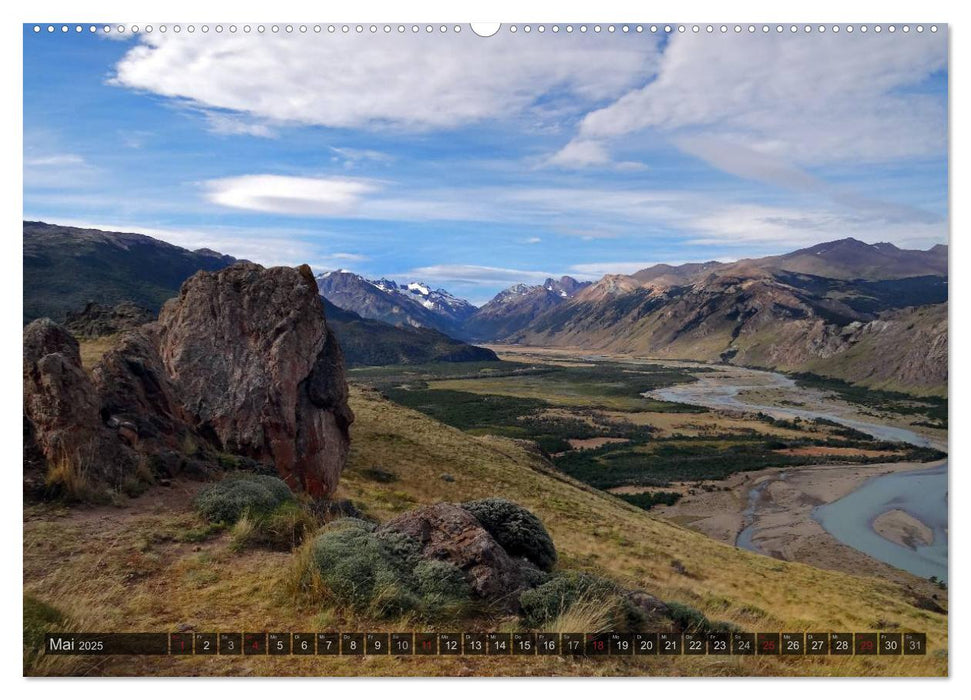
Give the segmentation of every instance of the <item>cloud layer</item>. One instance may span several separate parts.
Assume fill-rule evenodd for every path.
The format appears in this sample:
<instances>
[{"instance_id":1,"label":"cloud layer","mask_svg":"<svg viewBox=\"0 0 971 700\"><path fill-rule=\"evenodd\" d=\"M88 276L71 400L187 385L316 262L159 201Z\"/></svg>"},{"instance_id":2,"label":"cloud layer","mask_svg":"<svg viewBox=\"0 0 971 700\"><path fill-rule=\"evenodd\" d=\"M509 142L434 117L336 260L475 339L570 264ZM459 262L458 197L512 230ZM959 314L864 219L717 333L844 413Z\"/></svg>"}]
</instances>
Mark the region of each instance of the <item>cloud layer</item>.
<instances>
[{"instance_id":1,"label":"cloud layer","mask_svg":"<svg viewBox=\"0 0 971 700\"><path fill-rule=\"evenodd\" d=\"M652 72L658 58L657 43L652 37L628 37L597 41L592 37L520 36L504 33L485 41L467 32L440 36L295 34L261 36L165 34L148 34L119 61L111 83L186 101L197 107L239 112L271 123L292 123L344 128L387 126L411 130L457 127L490 119L504 119L528 112L538 115L615 98ZM258 128L251 123L241 126L214 116L214 126L224 130ZM559 101L547 99L555 89Z\"/></svg>"}]
</instances>

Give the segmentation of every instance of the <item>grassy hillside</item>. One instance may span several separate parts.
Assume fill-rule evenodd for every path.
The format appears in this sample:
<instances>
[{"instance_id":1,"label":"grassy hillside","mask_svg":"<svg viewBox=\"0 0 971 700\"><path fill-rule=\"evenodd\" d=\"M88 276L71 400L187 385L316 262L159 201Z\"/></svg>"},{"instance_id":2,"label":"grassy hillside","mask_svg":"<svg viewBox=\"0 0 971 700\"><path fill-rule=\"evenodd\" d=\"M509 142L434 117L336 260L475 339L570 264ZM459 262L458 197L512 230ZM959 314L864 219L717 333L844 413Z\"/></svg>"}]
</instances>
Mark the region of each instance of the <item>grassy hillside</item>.
<instances>
[{"instance_id":1,"label":"grassy hillside","mask_svg":"<svg viewBox=\"0 0 971 700\"><path fill-rule=\"evenodd\" d=\"M24 323L45 316L61 322L69 311L78 311L91 301L111 306L126 300L156 312L167 299L176 295L183 281L199 270L217 271L235 262L234 258L207 250L191 251L139 234L108 232L24 221L23 225Z\"/></svg>"},{"instance_id":2,"label":"grassy hillside","mask_svg":"<svg viewBox=\"0 0 971 700\"><path fill-rule=\"evenodd\" d=\"M874 579L819 570L752 554L718 543L559 474L527 444L504 438L471 436L381 398L375 391L354 387L351 461L337 493L382 520L420 504L500 496L518 501L542 517L560 553L559 567L600 573L668 600L689 604L716 620L726 620L752 631L862 631L884 629L927 632L929 653L927 657L681 657L574 659L536 657L340 658L318 657L170 657L114 658L81 662L65 657L39 660L32 673L158 674L409 675L946 675L947 617L916 608L903 587ZM288 582L292 554L260 551L233 552L228 534L207 532L188 504L199 483L175 483L114 507L66 510L39 506L24 510L24 591L63 613L67 627L112 630L190 630L399 631L417 628L410 620L380 623L291 595ZM442 625L440 630L514 630L518 618L487 618Z\"/></svg>"}]
</instances>

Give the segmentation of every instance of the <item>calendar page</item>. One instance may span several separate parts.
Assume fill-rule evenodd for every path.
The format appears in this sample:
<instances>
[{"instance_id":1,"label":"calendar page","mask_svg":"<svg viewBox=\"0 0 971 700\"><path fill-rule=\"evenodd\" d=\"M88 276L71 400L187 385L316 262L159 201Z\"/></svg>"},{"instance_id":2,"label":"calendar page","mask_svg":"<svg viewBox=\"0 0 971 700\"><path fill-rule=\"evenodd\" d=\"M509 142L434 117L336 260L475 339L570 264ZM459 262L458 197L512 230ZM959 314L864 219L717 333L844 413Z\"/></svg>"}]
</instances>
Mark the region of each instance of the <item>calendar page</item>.
<instances>
[{"instance_id":1,"label":"calendar page","mask_svg":"<svg viewBox=\"0 0 971 700\"><path fill-rule=\"evenodd\" d=\"M929 23L227 23L23 24L23 669L26 676L948 676L948 25Z\"/></svg>"}]
</instances>

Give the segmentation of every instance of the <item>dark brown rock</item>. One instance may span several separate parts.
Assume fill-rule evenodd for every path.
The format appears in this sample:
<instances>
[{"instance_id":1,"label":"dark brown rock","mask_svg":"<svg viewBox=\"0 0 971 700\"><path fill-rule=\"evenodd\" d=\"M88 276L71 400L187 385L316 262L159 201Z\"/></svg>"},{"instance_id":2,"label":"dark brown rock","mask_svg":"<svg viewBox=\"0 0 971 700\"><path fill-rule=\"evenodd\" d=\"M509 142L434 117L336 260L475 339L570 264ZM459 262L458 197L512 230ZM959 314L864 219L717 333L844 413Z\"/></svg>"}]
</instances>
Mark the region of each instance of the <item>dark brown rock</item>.
<instances>
[{"instance_id":1,"label":"dark brown rock","mask_svg":"<svg viewBox=\"0 0 971 700\"><path fill-rule=\"evenodd\" d=\"M643 616L643 623L646 629L650 629L654 626L664 623L669 622L669 609L667 605L659 599L642 590L627 590L624 594L625 599L639 614Z\"/></svg>"},{"instance_id":2,"label":"dark brown rock","mask_svg":"<svg viewBox=\"0 0 971 700\"><path fill-rule=\"evenodd\" d=\"M439 503L402 514L383 525L380 529L395 531L409 536L421 544L423 558L441 560L453 564L465 573L474 593L481 598L492 600L507 600L513 606L523 585L522 564L508 554L472 515L457 505L448 503Z\"/></svg>"},{"instance_id":3,"label":"dark brown rock","mask_svg":"<svg viewBox=\"0 0 971 700\"><path fill-rule=\"evenodd\" d=\"M25 434L31 437L30 451L41 451L48 466L57 466L65 479L69 473L76 484L92 479L118 485L133 468L133 458L100 421L98 392L82 366L77 341L62 327L48 319L38 319L24 328L23 343L24 418L30 425L25 427Z\"/></svg>"},{"instance_id":4,"label":"dark brown rock","mask_svg":"<svg viewBox=\"0 0 971 700\"><path fill-rule=\"evenodd\" d=\"M274 464L286 482L319 497L333 492L346 461L352 415L347 403L347 389L339 345L326 326L322 301L309 268L265 268L251 263L238 263L216 273L199 272L183 284L179 297L166 303L158 319L160 357L195 431L211 440L218 449Z\"/></svg>"},{"instance_id":5,"label":"dark brown rock","mask_svg":"<svg viewBox=\"0 0 971 700\"><path fill-rule=\"evenodd\" d=\"M102 420L127 443L142 453L159 454L174 451L191 453L204 442L187 426L192 419L181 406L173 383L167 375L159 354L157 328L152 323L140 329L127 332L114 347L106 352L92 371L93 381L100 397L100 412Z\"/></svg>"}]
</instances>

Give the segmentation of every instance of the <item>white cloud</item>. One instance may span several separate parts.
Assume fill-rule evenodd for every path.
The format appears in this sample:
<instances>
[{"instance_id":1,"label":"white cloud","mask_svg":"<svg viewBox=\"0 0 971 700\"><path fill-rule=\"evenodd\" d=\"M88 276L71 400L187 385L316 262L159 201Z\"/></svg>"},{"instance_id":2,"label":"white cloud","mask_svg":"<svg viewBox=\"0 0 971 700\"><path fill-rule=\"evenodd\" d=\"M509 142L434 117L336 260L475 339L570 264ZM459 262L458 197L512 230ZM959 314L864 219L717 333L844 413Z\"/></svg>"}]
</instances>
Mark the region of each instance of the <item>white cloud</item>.
<instances>
[{"instance_id":1,"label":"white cloud","mask_svg":"<svg viewBox=\"0 0 971 700\"><path fill-rule=\"evenodd\" d=\"M58 167L82 165L85 164L84 158L78 155L68 153L66 154L57 154L29 157L24 158L24 165L28 167Z\"/></svg>"},{"instance_id":2,"label":"white cloud","mask_svg":"<svg viewBox=\"0 0 971 700\"><path fill-rule=\"evenodd\" d=\"M352 213L359 204L363 196L378 189L377 183L368 180L345 178L314 178L259 174L211 180L206 183L208 201L224 206L255 211L302 216L337 216Z\"/></svg>"},{"instance_id":3,"label":"white cloud","mask_svg":"<svg viewBox=\"0 0 971 700\"><path fill-rule=\"evenodd\" d=\"M277 135L276 131L266 124L251 120L242 118L234 114L210 110L201 110L205 116L209 130L214 133L226 135L248 135L266 138L275 138Z\"/></svg>"},{"instance_id":4,"label":"white cloud","mask_svg":"<svg viewBox=\"0 0 971 700\"><path fill-rule=\"evenodd\" d=\"M30 147L26 147L23 162L24 186L29 187L48 189L52 191L83 189L93 184L99 171L81 155L69 152L52 152Z\"/></svg>"},{"instance_id":5,"label":"white cloud","mask_svg":"<svg viewBox=\"0 0 971 700\"><path fill-rule=\"evenodd\" d=\"M349 128L384 126L418 130L455 127L489 119L506 118L532 111L544 117L557 110L548 97L552 92L575 114L583 108L616 97L637 84L653 71L657 58L657 42L652 36L611 37L611 41L583 36L520 36L504 33L485 41L468 33L424 36L280 34L275 35L155 33L142 35L140 44L129 50L116 67L111 83L186 101L200 107L238 112L263 121Z\"/></svg>"},{"instance_id":6,"label":"white cloud","mask_svg":"<svg viewBox=\"0 0 971 700\"><path fill-rule=\"evenodd\" d=\"M560 275L549 272L460 264L441 264L414 268L396 277L411 279L420 279L429 281L484 285L491 284L540 283L551 277L559 277Z\"/></svg>"},{"instance_id":7,"label":"white cloud","mask_svg":"<svg viewBox=\"0 0 971 700\"><path fill-rule=\"evenodd\" d=\"M644 269L658 264L679 265L690 261L658 261L625 261L601 262L577 264L570 267L571 274L581 278L596 279L609 274L622 274L629 275ZM693 262L706 262L709 260L698 260Z\"/></svg>"},{"instance_id":8,"label":"white cloud","mask_svg":"<svg viewBox=\"0 0 971 700\"><path fill-rule=\"evenodd\" d=\"M525 240L525 243L530 244L537 244L541 242L543 240L539 237L530 237Z\"/></svg>"},{"instance_id":9,"label":"white cloud","mask_svg":"<svg viewBox=\"0 0 971 700\"><path fill-rule=\"evenodd\" d=\"M778 252L847 237L853 237L868 243L891 242L903 247L926 249L930 246L948 240L947 221L925 222L902 221L892 222L875 221L868 216L831 209L807 209L746 204L720 206L684 221L684 229L688 236L687 243L707 246L716 244L730 247L760 245L770 245Z\"/></svg>"},{"instance_id":10,"label":"white cloud","mask_svg":"<svg viewBox=\"0 0 971 700\"><path fill-rule=\"evenodd\" d=\"M570 154L602 152L606 144L631 133L651 128L683 138L680 143L690 150L691 138L701 136L737 146L735 151L696 147L693 152L729 172L754 171L788 180L799 175L785 162L809 165L839 162L874 161L944 154L946 146L946 98L941 94L911 89L947 65L946 33L917 35L839 35L814 33L806 35L678 35L672 38L663 55L656 79L583 118L576 137L552 158L568 158ZM773 167L769 159L784 163Z\"/></svg>"}]
</instances>

